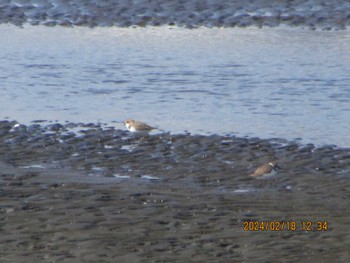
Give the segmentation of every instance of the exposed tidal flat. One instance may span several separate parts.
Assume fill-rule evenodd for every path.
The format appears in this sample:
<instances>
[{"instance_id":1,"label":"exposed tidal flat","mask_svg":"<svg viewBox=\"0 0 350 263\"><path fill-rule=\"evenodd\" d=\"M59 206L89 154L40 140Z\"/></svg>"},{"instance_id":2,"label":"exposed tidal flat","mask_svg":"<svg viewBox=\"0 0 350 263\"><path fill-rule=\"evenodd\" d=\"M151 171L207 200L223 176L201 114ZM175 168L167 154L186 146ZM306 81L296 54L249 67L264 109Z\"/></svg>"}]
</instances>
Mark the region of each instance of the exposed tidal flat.
<instances>
[{"instance_id":1,"label":"exposed tidal flat","mask_svg":"<svg viewBox=\"0 0 350 263\"><path fill-rule=\"evenodd\" d=\"M274 261L281 262L302 261L315 262L321 258L324 262L348 262L350 254L348 250L350 235L348 230L349 207L348 203L349 195L350 149L331 146L302 145L296 142L279 139L243 138L235 136L201 135L160 133L141 138L133 136L126 131L100 124L68 123L45 124L38 122L26 126L13 121L0 121L0 161L1 261L8 262L179 262L265 262ZM282 168L277 177L269 180L257 180L248 176L254 167L272 159L277 159ZM270 222L268 226L274 228L277 222L283 222L283 228L275 229L254 228L244 232L244 222ZM318 230L318 221L327 225Z\"/></svg>"},{"instance_id":2,"label":"exposed tidal flat","mask_svg":"<svg viewBox=\"0 0 350 263\"><path fill-rule=\"evenodd\" d=\"M349 82L349 1L159 1L5 0L0 2L1 63L0 70L0 182L0 262L318 262L350 262L349 199L350 195ZM115 123L130 117L147 121L161 129L148 136L137 138ZM276 177L265 180L256 180L248 176L257 166L275 159L282 168Z\"/></svg>"},{"instance_id":3,"label":"exposed tidal flat","mask_svg":"<svg viewBox=\"0 0 350 263\"><path fill-rule=\"evenodd\" d=\"M91 27L106 26L120 26L118 27L177 25L182 27L193 28L201 26L212 27L245 27L249 26L266 27L275 27L281 25L327 30L336 29L343 29L349 26L350 17L349 13L350 5L348 1L344 0L331 1L313 0L304 1L300 0L291 1L287 0L259 1L196 0L184 1L164 1L160 0L144 1L133 0L117 1L110 0L97 2L80 0L65 1L61 0L20 0L8 1L0 2L0 12L1 16L0 23L11 23L17 25L28 23L35 25L41 24L51 26L59 25L64 26L87 26Z\"/></svg>"}]
</instances>

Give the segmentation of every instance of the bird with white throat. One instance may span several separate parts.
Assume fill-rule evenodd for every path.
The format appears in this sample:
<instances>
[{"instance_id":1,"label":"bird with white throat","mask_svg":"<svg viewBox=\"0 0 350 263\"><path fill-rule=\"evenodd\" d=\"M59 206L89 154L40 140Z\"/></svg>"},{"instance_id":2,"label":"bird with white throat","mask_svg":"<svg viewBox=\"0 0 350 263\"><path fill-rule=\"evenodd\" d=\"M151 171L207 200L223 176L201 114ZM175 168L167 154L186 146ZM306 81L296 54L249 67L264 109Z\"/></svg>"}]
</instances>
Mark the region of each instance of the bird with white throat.
<instances>
[{"instance_id":1,"label":"bird with white throat","mask_svg":"<svg viewBox=\"0 0 350 263\"><path fill-rule=\"evenodd\" d=\"M148 133L157 128L151 126L146 123L138 121L136 121L132 119L129 119L123 122L123 123L130 132L137 134L147 135Z\"/></svg>"},{"instance_id":2,"label":"bird with white throat","mask_svg":"<svg viewBox=\"0 0 350 263\"><path fill-rule=\"evenodd\" d=\"M250 174L250 176L255 178L258 179L263 179L272 177L276 175L278 169L281 169L280 165L279 167L276 161L272 161L270 162L265 164L258 167L254 172L255 173Z\"/></svg>"}]
</instances>

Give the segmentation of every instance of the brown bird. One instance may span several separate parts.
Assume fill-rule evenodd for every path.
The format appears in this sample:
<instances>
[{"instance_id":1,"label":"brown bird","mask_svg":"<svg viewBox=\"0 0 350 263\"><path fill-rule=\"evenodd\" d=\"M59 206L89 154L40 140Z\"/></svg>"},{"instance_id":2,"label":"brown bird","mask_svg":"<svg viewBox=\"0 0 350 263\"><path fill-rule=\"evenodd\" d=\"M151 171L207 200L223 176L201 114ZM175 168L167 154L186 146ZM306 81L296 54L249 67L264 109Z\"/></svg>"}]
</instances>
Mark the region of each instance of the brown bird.
<instances>
[{"instance_id":1,"label":"brown bird","mask_svg":"<svg viewBox=\"0 0 350 263\"><path fill-rule=\"evenodd\" d=\"M147 134L151 131L158 128L156 128L151 126L143 122L136 121L132 119L129 119L123 122L123 123L127 128L130 132L137 134Z\"/></svg>"},{"instance_id":2,"label":"brown bird","mask_svg":"<svg viewBox=\"0 0 350 263\"><path fill-rule=\"evenodd\" d=\"M272 177L277 174L277 169L281 169L280 165L279 167L276 161L272 161L268 163L263 165L262 165L255 170L254 173L250 174L250 176L256 178L256 179L260 179Z\"/></svg>"}]
</instances>

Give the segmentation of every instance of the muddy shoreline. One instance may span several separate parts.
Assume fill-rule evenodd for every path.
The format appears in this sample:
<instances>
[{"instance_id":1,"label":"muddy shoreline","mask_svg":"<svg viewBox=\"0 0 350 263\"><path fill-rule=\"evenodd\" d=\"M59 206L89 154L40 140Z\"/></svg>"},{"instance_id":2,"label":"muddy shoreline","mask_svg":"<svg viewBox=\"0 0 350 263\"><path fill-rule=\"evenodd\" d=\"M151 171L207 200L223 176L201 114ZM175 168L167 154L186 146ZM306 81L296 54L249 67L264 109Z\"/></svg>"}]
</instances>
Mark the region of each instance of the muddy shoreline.
<instances>
[{"instance_id":1,"label":"muddy shoreline","mask_svg":"<svg viewBox=\"0 0 350 263\"><path fill-rule=\"evenodd\" d=\"M42 24L49 26L86 26L90 27L105 26L116 26L123 27L138 26L142 27L149 26L175 25L188 28L194 28L202 26L211 27L245 27L249 26L264 27L275 27L281 25L323 30L344 29L350 25L350 6L348 1L342 0L324 2L320 0L296 1L231 1L223 0L203 1L199 0L183 1L163 1L159 0L147 1L105 1L97 3L89 1L76 0L72 1L46 0L42 1L30 0L32 1L8 1L0 5L1 23L9 23L21 26L27 23L34 25Z\"/></svg>"},{"instance_id":2,"label":"muddy shoreline","mask_svg":"<svg viewBox=\"0 0 350 263\"><path fill-rule=\"evenodd\" d=\"M234 136L208 136L185 134L156 134L146 138L135 138L125 131L97 124L56 123L47 125L37 123L27 126L10 121L1 121L0 126L0 169L1 262L192 262L294 262L302 260L313 262L317 260L344 262L349 261L348 242L350 238L348 233L350 185L350 149L328 146L302 145L280 139L239 138ZM277 178L263 181L255 180L246 175L256 166L272 158L278 159L282 169ZM269 222L295 222L296 229L285 229L278 231L243 231L243 224L248 221ZM328 229L307 231L302 227L304 222L318 222L327 222Z\"/></svg>"}]
</instances>

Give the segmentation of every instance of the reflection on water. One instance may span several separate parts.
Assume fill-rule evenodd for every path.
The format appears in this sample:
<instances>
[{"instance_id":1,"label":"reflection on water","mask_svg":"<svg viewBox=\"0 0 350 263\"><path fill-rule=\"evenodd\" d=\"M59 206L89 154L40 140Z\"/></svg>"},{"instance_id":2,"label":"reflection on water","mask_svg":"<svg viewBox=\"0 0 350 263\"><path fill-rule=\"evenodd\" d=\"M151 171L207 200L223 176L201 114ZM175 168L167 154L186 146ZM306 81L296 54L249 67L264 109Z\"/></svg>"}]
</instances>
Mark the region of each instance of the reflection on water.
<instances>
[{"instance_id":1,"label":"reflection on water","mask_svg":"<svg viewBox=\"0 0 350 263\"><path fill-rule=\"evenodd\" d=\"M7 118L26 123L37 119L80 122L102 122L110 124L131 117L143 120L166 130L177 132L236 134L242 136L276 137L289 139L302 138L304 142L350 146L349 130L350 72L350 31L332 32L319 32L290 29L198 29L192 30L176 28L94 28L27 27L23 29L2 24L0 31L3 37L0 43L1 53L0 77L1 119Z\"/></svg>"}]
</instances>

